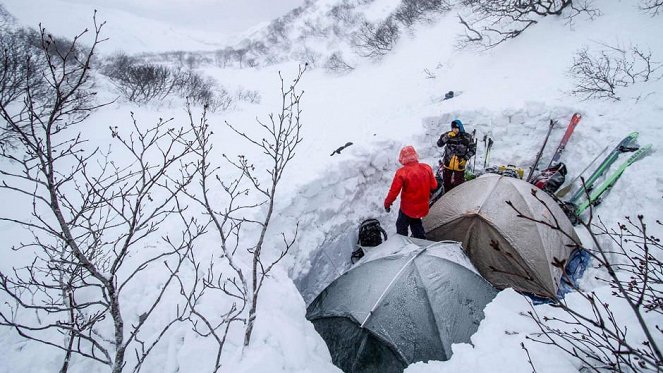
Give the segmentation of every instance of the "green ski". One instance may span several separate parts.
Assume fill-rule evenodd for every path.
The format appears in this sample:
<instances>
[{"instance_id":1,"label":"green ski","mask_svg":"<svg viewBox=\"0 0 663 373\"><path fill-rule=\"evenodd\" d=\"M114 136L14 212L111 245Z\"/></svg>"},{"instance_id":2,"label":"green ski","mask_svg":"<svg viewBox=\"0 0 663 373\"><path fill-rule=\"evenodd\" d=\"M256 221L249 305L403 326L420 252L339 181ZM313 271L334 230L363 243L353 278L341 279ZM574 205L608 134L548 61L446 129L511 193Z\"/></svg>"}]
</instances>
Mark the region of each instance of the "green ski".
<instances>
[{"instance_id":1,"label":"green ski","mask_svg":"<svg viewBox=\"0 0 663 373\"><path fill-rule=\"evenodd\" d=\"M619 179L626 169L628 167L648 154L653 145L649 144L640 148L634 153L600 185L591 191L589 200L585 201L576 208L576 215L578 216L584 212L591 204L595 204L603 194L605 194L615 183Z\"/></svg>"},{"instance_id":2,"label":"green ski","mask_svg":"<svg viewBox=\"0 0 663 373\"><path fill-rule=\"evenodd\" d=\"M636 148L633 148L637 140L639 133L637 132L632 132L619 143L608 155L601 163L595 171L586 179L584 184L588 191L592 191L593 184L603 175L618 158L621 153L636 150ZM579 199L585 196L584 188L581 186L568 201L573 204L577 204Z\"/></svg>"}]
</instances>

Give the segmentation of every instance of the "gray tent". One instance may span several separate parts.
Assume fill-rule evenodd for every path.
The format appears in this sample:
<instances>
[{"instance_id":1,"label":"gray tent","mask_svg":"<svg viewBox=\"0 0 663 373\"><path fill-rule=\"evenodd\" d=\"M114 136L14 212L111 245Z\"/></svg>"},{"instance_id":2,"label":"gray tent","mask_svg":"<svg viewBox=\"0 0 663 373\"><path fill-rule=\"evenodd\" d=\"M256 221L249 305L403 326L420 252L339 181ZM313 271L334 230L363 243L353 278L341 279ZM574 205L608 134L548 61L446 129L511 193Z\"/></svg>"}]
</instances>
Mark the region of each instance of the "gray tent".
<instances>
[{"instance_id":1,"label":"gray tent","mask_svg":"<svg viewBox=\"0 0 663 373\"><path fill-rule=\"evenodd\" d=\"M345 372L402 372L407 365L418 361L447 360L451 355L451 343L468 342L483 318L483 308L496 296L496 290L472 268L467 268L463 264L470 265L457 242L442 242L438 243L395 235L381 245L373 249L358 263L328 286L308 307L307 316L328 345L334 363Z\"/></svg>"},{"instance_id":2,"label":"gray tent","mask_svg":"<svg viewBox=\"0 0 663 373\"><path fill-rule=\"evenodd\" d=\"M572 250L572 241L565 234L579 242L573 226L562 210L550 196L523 180L492 174L487 174L465 183L453 189L433 205L429 214L423 221L428 239L437 241L446 240L461 241L469 258L482 275L496 287L500 289L511 287L519 291L546 297L556 296L562 271L551 264L556 259L567 260ZM511 201L515 207L525 215L538 219L542 219L554 225L558 222L561 229L556 230L520 217L505 201ZM535 198L532 194L532 189L538 190ZM540 198L546 205L538 201L536 197Z\"/></svg>"}]
</instances>

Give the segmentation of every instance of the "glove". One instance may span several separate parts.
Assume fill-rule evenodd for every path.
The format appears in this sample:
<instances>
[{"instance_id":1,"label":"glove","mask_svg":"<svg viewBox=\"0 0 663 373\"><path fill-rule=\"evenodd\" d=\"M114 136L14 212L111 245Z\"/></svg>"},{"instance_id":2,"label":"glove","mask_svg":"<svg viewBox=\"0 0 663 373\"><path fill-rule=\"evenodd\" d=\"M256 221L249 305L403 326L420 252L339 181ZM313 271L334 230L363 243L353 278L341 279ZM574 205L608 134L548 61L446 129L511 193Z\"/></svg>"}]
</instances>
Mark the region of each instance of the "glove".
<instances>
[{"instance_id":1,"label":"glove","mask_svg":"<svg viewBox=\"0 0 663 373\"><path fill-rule=\"evenodd\" d=\"M391 208L387 206L385 206L385 210L388 214L391 210Z\"/></svg>"}]
</instances>

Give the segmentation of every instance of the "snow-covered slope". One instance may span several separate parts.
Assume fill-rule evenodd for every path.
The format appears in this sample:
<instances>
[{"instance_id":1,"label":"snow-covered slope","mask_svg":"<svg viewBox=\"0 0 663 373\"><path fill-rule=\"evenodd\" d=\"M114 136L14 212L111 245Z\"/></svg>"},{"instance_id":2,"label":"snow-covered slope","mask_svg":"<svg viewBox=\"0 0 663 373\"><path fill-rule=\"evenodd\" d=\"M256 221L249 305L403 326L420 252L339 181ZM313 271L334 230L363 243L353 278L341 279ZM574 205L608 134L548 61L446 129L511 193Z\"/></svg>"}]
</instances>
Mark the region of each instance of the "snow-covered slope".
<instances>
[{"instance_id":1,"label":"snow-covered slope","mask_svg":"<svg viewBox=\"0 0 663 373\"><path fill-rule=\"evenodd\" d=\"M663 210L663 177L659 176L663 158L663 81L655 78L619 90L620 101L583 101L569 93L574 84L569 72L576 51L584 47L599 48L603 45L638 46L651 50L654 61L663 61L663 21L640 11L634 1L605 0L598 4L603 15L593 20L578 18L570 25L563 19L549 16L517 38L488 51L458 50L453 46L462 28L453 12L438 17L433 23L419 23L402 35L394 50L378 61L352 56L354 70L343 75L331 74L319 64L313 64L302 80L303 140L281 186L270 242L279 242L281 231L290 232L299 222L299 236L292 251L264 286L252 347L242 352L240 332L231 333L222 370L236 372L336 372L324 343L304 317L306 305L295 284L308 299L349 266L349 253L358 223L366 217L378 217L389 234L395 234L395 213L385 213L381 205L398 164L398 152L403 145L414 145L424 162L434 165L441 153L434 143L453 117L462 119L469 131L476 129L479 138L488 133L495 139L492 164L514 164L525 168L531 164L552 118L565 124L575 111L584 115L563 156L572 178L589 163L596 153L637 129L642 144L653 143L654 153L630 167L596 210L606 224L613 226L626 215L642 214L653 222ZM538 331L535 324L520 314L531 307L524 297L506 289L485 309L486 318L470 344L456 345L451 361L413 364L406 372L502 371L525 372L532 371L520 343L525 342L537 372L571 371L580 365L557 349L524 340L527 335ZM113 8L99 13L108 23L103 54L119 49L134 53L173 50L211 50L234 44L237 37L182 29ZM223 121L248 127L280 107L278 71L287 78L294 77L300 56L288 56L293 60L254 69L200 67L226 86L259 90L264 100L259 104L242 104L237 110L212 114L209 122L221 131ZM192 333L189 325L181 325L163 339L143 371L211 371L214 351L207 340ZM56 0L7 1L2 2L24 25L33 26L39 22L52 31L70 38L91 24L90 7ZM50 371L62 360L58 350L25 342L5 327L0 330L0 340L6 351L0 362L0 371ZM90 118L99 130L90 136L107 141L107 126L127 121L132 110L146 123L173 116L179 124L187 123L182 104L137 106L120 101ZM378 19L399 6L397 0L374 0L359 7L366 19ZM320 0L306 5L322 26L328 24L325 10L344 1ZM219 153L234 154L247 150L242 142L224 139L215 147ZM318 43L319 52L350 51L335 38L327 45ZM70 371L104 371L104 367L76 360ZM609 289L595 282L587 275L583 286L608 297ZM130 299L136 301L158 288L159 284L145 284L143 289L136 289ZM439 100L449 90L464 92L453 100ZM556 144L564 133L561 127L552 132L550 144ZM354 143L340 154L330 156L331 151L348 142ZM0 247L0 258L16 255L6 246ZM663 236L661 227L651 223L651 235ZM11 237L13 229L3 224L2 237ZM478 166L483 160L483 144L479 141ZM114 94L110 85L102 85L108 97ZM258 28L244 35L258 35L266 30ZM651 313L651 320L661 325L661 317ZM540 312L553 314L548 306L539 306ZM549 159L554 146L550 146L542 159ZM616 313L628 308L615 304ZM572 294L568 301L580 303ZM10 204L10 195L1 198Z\"/></svg>"}]
</instances>

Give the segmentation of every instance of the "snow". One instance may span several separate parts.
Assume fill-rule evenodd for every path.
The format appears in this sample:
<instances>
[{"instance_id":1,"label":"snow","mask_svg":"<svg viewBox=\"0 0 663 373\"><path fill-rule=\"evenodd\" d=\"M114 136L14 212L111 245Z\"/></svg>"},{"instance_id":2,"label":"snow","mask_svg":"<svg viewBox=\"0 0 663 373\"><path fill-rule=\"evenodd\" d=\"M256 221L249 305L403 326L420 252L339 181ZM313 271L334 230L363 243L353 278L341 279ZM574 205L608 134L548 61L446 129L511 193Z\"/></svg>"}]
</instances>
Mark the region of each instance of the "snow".
<instances>
[{"instance_id":1,"label":"snow","mask_svg":"<svg viewBox=\"0 0 663 373\"><path fill-rule=\"evenodd\" d=\"M584 47L601 48L603 44L626 46L635 45L650 49L656 61L663 61L663 21L639 11L634 1L605 0L597 4L603 14L592 21L581 17L570 24L559 18L549 17L517 38L488 51L459 50L454 47L455 36L463 30L453 12L431 23L419 25L403 34L394 51L379 61L356 58L356 70L344 75L334 75L321 68L311 68L302 78L303 139L280 187L270 239L279 243L281 231L290 233L299 222L299 234L294 248L265 283L251 346L243 351L240 326L231 332L222 359L222 372L338 372L322 339L305 318L306 302L350 266L349 256L359 222L370 217L378 218L390 236L395 234L396 212L386 213L381 206L398 163L398 151L405 145L414 145L424 162L435 165L441 153L434 143L453 118L462 119L468 132L476 128L479 139L489 132L495 141L490 164L514 164L524 168L532 163L552 118L559 121L542 159L549 159L573 112L584 115L563 155L571 179L606 146L610 148L634 129L640 132L640 144L653 144L654 152L630 167L595 211L611 227L626 216L645 215L652 235L663 237L663 229L653 223L663 209L663 151L663 80L652 80L619 90L620 101L582 101L569 93L573 83L568 72L575 52ZM111 39L102 45L102 55L119 50L135 53L174 50L212 50L238 41L238 33L279 15L304 2L291 0L275 8L272 1L262 1L260 19L246 14L260 2L253 0L243 8L228 2L170 0L157 12L150 12L157 2L34 0L5 0L1 3L26 26L33 27L39 22L56 34L70 37L91 26L92 8L99 9L98 18L109 22L103 33ZM523 314L532 308L524 297L509 289L500 292L484 311L486 316L470 344L454 344L452 358L445 362L414 363L405 372L532 372L526 353L520 346L524 342L537 372L575 371L581 366L558 349L525 339L539 329ZM247 151L246 143L229 139L223 120L251 131L257 117L263 119L280 107L278 71L288 80L295 76L299 63L291 62L252 69L203 67L230 91L242 88L259 91L263 99L260 104L241 103L234 111L212 113L209 120L216 133L218 153L235 154ZM144 372L184 372L213 371L215 343L193 333L187 324L170 331L149 359ZM95 113L89 120L94 129L85 134L97 144L110 143L107 126L128 123L131 110L144 126L172 116L177 125L186 125L185 105L177 100L159 105L138 106L119 101ZM0 344L5 347L0 371L51 371L61 363L61 353L47 346L26 342L6 327L1 329ZM8 244L28 237L30 233L1 222L0 229L5 242L0 252L2 270L28 260L9 250ZM152 282L135 284L127 292L130 320L136 320L146 298L161 287L156 271ZM207 18L194 28L193 21L209 7L227 6L228 17L238 21L224 29L222 18L213 23ZM367 19L379 19L399 5L396 0L378 0L364 6ZM580 285L609 298L610 289L592 278L600 271L591 269ZM77 358L70 371L103 371L105 367ZM0 204L19 212L23 202L6 193L0 196ZM166 308L178 294L172 294L153 323L165 322L174 310ZM613 310L630 325L628 306L614 301ZM444 102L438 99L450 89L464 94ZM102 97L113 97L112 86L101 83ZM484 154L482 141L478 143L477 166L481 168ZM536 306L541 314L555 314L549 305ZM353 141L341 154L330 156L332 150ZM566 301L581 304L578 294L569 294ZM653 313L647 318L660 326L663 319ZM200 247L212 247L214 239L207 237ZM223 309L227 304L205 304L211 309Z\"/></svg>"}]
</instances>

